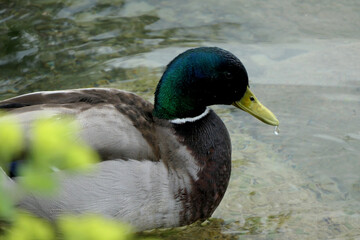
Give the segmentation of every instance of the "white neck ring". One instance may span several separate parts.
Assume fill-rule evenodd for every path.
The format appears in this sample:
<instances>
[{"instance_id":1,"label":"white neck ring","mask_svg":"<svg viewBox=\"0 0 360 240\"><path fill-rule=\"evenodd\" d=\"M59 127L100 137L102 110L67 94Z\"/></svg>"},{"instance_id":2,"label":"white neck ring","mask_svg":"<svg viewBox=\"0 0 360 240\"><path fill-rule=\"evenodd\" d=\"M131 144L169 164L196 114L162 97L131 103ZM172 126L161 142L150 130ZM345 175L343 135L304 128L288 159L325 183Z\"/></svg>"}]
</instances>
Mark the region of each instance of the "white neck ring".
<instances>
[{"instance_id":1,"label":"white neck ring","mask_svg":"<svg viewBox=\"0 0 360 240\"><path fill-rule=\"evenodd\" d=\"M210 108L207 107L205 111L201 114L197 116L193 117L185 118L179 118L171 120L169 121L172 123L177 124L181 124L189 122L194 122L204 117L209 113L210 109Z\"/></svg>"}]
</instances>

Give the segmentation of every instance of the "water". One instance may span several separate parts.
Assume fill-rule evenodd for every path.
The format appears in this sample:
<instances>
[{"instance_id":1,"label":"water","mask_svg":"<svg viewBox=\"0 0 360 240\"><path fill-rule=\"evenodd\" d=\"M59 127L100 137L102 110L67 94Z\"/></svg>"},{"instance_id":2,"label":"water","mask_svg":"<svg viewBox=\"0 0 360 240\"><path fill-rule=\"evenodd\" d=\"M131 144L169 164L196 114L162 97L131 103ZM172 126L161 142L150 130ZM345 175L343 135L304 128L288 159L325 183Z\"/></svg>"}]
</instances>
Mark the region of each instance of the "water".
<instances>
[{"instance_id":1,"label":"water","mask_svg":"<svg viewBox=\"0 0 360 240\"><path fill-rule=\"evenodd\" d=\"M280 133L280 131L279 126L275 126L274 129L274 133L275 135L279 135Z\"/></svg>"},{"instance_id":2,"label":"water","mask_svg":"<svg viewBox=\"0 0 360 240\"><path fill-rule=\"evenodd\" d=\"M233 170L230 185L224 199L210 221L170 231L156 231L150 234L169 239L360 239L360 107L360 2L356 0L337 1L331 0L221 1L155 1L93 0L71 1L12 1L0 0L0 95L2 99L33 91L88 87L114 87L133 91L152 101L155 87L165 65L176 55L189 48L199 46L219 46L232 52L242 60L248 71L252 90L262 103L274 112L281 124L281 134L275 137L271 127L230 106L217 106L213 107L225 122L231 135L233 148Z\"/></svg>"}]
</instances>

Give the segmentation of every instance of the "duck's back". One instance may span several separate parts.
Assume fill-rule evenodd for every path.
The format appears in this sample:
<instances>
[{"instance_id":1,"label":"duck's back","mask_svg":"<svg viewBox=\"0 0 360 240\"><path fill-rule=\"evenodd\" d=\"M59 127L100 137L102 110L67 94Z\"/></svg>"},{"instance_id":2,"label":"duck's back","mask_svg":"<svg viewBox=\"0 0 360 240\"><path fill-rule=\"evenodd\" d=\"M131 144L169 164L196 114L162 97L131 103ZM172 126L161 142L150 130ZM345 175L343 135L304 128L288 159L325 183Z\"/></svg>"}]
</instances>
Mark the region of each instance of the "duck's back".
<instances>
[{"instance_id":1,"label":"duck's back","mask_svg":"<svg viewBox=\"0 0 360 240\"><path fill-rule=\"evenodd\" d=\"M49 91L32 93L13 98L0 102L0 110L8 112L11 116L16 118L24 127L27 134L31 128L32 122L40 118L47 117L61 118L65 116L75 119L80 128L80 138L98 152L103 160L118 158L128 158L139 159L158 160L158 150L155 144L154 123L151 112L153 108L152 104L138 96L132 93L115 89L111 89L94 88L92 89L81 89L58 91ZM31 138L30 133L26 137Z\"/></svg>"}]
</instances>

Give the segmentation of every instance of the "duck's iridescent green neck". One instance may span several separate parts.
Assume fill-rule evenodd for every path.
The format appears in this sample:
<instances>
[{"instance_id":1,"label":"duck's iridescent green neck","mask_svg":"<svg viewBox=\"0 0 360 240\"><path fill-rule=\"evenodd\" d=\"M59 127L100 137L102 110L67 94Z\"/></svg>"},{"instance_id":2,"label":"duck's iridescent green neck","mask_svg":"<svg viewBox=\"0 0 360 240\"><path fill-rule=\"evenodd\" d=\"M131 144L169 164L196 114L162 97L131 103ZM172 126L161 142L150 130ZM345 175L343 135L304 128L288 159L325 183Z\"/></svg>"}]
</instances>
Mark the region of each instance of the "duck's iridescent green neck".
<instances>
[{"instance_id":1,"label":"duck's iridescent green neck","mask_svg":"<svg viewBox=\"0 0 360 240\"><path fill-rule=\"evenodd\" d=\"M167 119L186 118L198 116L204 112L207 105L210 105L209 98L204 90L204 86L213 78L217 78L217 67L222 60L214 49L201 49L191 50L179 55L169 64L158 85L155 94L155 104L153 114L156 118Z\"/></svg>"},{"instance_id":2,"label":"duck's iridescent green neck","mask_svg":"<svg viewBox=\"0 0 360 240\"><path fill-rule=\"evenodd\" d=\"M182 68L174 69L171 68L166 71L163 76L157 88L155 96L155 105L153 115L158 118L171 120L172 119L180 118L193 117L198 115L202 113L205 109L205 107L198 107L194 97L185 93L181 85L184 82L180 80L186 76L186 70Z\"/></svg>"}]
</instances>

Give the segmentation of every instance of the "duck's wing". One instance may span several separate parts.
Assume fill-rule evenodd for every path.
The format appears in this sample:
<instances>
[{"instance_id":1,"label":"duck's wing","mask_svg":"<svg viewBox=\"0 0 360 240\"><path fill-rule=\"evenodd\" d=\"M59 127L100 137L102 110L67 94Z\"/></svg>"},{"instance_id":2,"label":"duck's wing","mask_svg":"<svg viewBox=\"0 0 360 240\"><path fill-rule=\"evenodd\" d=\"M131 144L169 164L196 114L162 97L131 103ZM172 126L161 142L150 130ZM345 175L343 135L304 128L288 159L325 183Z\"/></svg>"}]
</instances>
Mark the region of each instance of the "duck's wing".
<instances>
[{"instance_id":1,"label":"duck's wing","mask_svg":"<svg viewBox=\"0 0 360 240\"><path fill-rule=\"evenodd\" d=\"M0 110L4 111L17 118L20 123L24 126L26 132L28 133L33 121L45 116L60 116L64 115L69 116L77 121L80 126L80 137L93 148L98 152L103 160L113 159L117 158L126 159L130 158L140 160L144 159L157 161L159 157L159 152L157 144L155 125L152 115L153 104L132 93L115 89L95 88L88 89L81 89L58 91L49 91L32 93L23 95L2 101L0 101Z\"/></svg>"}]
</instances>

